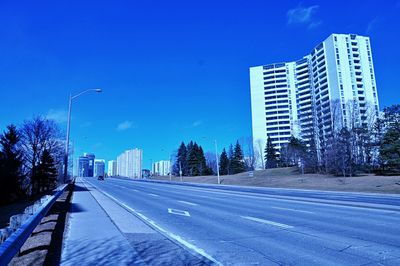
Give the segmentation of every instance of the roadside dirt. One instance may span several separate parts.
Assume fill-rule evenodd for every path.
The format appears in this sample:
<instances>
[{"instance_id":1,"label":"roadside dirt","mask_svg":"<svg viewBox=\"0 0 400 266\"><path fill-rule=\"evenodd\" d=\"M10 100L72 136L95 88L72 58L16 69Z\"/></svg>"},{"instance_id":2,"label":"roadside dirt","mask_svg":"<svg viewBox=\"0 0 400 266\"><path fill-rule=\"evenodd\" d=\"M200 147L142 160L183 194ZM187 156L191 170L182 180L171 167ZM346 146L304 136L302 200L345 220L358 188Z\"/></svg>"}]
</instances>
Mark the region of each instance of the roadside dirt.
<instances>
[{"instance_id":1,"label":"roadside dirt","mask_svg":"<svg viewBox=\"0 0 400 266\"><path fill-rule=\"evenodd\" d=\"M365 192L400 194L400 176L377 176L372 174L368 174L360 176L350 177L338 177L326 175L314 174L299 174L296 167L291 167L287 168L282 168L263 170L253 172L253 177L250 176L248 172L234 175L221 176L221 183L227 185L237 185L262 187L285 188L291 188L317 190L342 191ZM207 176L189 177L183 176L183 182L204 183L217 184L217 176ZM160 176L156 177L152 177L153 180L161 180L170 181L169 176ZM172 181L180 181L180 178L172 176Z\"/></svg>"}]
</instances>

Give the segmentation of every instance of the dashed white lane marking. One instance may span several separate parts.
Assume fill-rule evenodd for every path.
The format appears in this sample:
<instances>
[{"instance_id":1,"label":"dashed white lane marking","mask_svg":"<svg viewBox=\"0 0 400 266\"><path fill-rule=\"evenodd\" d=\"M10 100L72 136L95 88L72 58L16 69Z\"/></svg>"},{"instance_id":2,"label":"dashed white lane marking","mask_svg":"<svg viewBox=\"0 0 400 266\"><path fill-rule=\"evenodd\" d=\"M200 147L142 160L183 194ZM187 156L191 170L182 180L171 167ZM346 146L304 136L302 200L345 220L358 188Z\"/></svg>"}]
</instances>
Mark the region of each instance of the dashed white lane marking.
<instances>
[{"instance_id":1,"label":"dashed white lane marking","mask_svg":"<svg viewBox=\"0 0 400 266\"><path fill-rule=\"evenodd\" d=\"M155 197L158 197L158 195L156 194L149 193L147 194Z\"/></svg>"},{"instance_id":2,"label":"dashed white lane marking","mask_svg":"<svg viewBox=\"0 0 400 266\"><path fill-rule=\"evenodd\" d=\"M294 227L286 224L284 224L275 222L258 218L254 217L246 216L241 216L242 218L257 222L261 223L275 226L288 229L291 228L293 228Z\"/></svg>"},{"instance_id":3,"label":"dashed white lane marking","mask_svg":"<svg viewBox=\"0 0 400 266\"><path fill-rule=\"evenodd\" d=\"M184 216L190 217L190 213L187 211L178 210L176 209L168 208L168 212L172 214Z\"/></svg>"},{"instance_id":4,"label":"dashed white lane marking","mask_svg":"<svg viewBox=\"0 0 400 266\"><path fill-rule=\"evenodd\" d=\"M197 206L198 204L193 203L185 201L178 201L178 202L189 205L193 206Z\"/></svg>"},{"instance_id":5,"label":"dashed white lane marking","mask_svg":"<svg viewBox=\"0 0 400 266\"><path fill-rule=\"evenodd\" d=\"M87 181L85 182L89 183L104 194L115 201L128 210L133 213L164 234L178 242L187 248L199 254L215 263L217 265L224 265L218 261L202 249L192 244L185 240L181 237L180 236L166 230L144 215L130 207L128 205L112 196L106 192L102 190L101 190L96 186Z\"/></svg>"},{"instance_id":6,"label":"dashed white lane marking","mask_svg":"<svg viewBox=\"0 0 400 266\"><path fill-rule=\"evenodd\" d=\"M314 214L314 212L301 210L288 208L276 207L272 207L270 208L282 210L292 211L304 213Z\"/></svg>"}]
</instances>

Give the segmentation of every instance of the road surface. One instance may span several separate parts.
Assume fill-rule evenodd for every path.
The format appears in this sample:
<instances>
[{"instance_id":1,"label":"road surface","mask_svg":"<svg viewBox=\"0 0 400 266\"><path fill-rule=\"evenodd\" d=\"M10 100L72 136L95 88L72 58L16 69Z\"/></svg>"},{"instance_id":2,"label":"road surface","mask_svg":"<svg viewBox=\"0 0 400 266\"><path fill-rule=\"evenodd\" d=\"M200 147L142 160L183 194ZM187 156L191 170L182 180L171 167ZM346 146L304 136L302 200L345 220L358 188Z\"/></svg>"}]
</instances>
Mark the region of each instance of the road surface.
<instances>
[{"instance_id":1,"label":"road surface","mask_svg":"<svg viewBox=\"0 0 400 266\"><path fill-rule=\"evenodd\" d=\"M305 191L272 189L264 193L250 192L251 190L238 191L148 182L142 182L112 178L101 181L86 177L85 181L110 197L183 246L223 265L378 265L400 265L400 197L351 193L309 192ZM347 206L353 203L360 206Z\"/></svg>"}]
</instances>

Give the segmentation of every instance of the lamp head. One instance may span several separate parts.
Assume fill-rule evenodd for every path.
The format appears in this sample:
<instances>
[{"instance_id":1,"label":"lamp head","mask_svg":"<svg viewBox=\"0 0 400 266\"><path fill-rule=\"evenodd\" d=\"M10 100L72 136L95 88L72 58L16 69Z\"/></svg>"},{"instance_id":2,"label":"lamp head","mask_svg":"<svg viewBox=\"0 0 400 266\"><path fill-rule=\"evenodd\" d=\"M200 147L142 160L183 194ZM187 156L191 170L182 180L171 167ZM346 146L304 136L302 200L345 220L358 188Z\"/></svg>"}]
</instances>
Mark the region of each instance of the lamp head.
<instances>
[{"instance_id":1,"label":"lamp head","mask_svg":"<svg viewBox=\"0 0 400 266\"><path fill-rule=\"evenodd\" d=\"M101 88L97 88L96 87L95 92L100 93L102 92L102 89Z\"/></svg>"}]
</instances>

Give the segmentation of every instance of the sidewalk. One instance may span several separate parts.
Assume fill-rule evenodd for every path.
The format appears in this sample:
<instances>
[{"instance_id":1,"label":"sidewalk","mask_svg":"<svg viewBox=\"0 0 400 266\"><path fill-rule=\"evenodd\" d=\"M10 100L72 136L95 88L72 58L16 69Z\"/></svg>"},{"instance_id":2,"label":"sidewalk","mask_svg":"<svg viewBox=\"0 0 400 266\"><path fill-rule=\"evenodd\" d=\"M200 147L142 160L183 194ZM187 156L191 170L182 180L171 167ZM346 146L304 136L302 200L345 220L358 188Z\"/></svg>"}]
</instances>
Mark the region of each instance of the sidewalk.
<instances>
[{"instance_id":1,"label":"sidewalk","mask_svg":"<svg viewBox=\"0 0 400 266\"><path fill-rule=\"evenodd\" d=\"M179 246L163 235L149 226L115 202L81 179L77 179L73 195L70 214L64 240L64 246L61 259L61 265L153 265L200 265L205 263Z\"/></svg>"}]
</instances>

